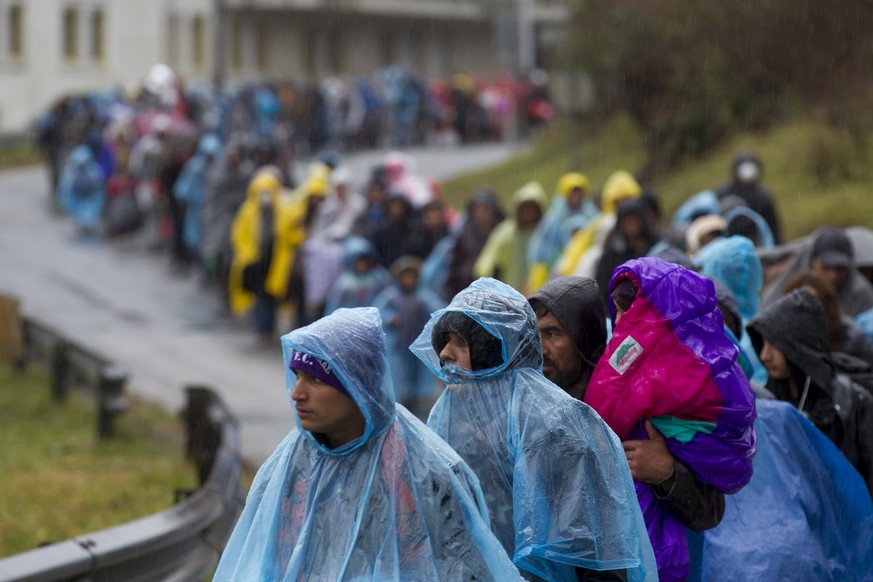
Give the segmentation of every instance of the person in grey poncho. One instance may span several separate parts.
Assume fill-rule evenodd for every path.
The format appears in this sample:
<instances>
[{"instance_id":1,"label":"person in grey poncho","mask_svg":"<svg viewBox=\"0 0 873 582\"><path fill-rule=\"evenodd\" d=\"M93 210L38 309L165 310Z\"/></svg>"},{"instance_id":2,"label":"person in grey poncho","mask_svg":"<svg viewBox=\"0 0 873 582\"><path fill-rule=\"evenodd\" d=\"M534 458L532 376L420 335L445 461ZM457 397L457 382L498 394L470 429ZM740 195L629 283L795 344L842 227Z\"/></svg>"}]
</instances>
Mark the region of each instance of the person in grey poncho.
<instances>
[{"instance_id":1,"label":"person in grey poncho","mask_svg":"<svg viewBox=\"0 0 873 582\"><path fill-rule=\"evenodd\" d=\"M265 580L400 580L405 581L520 580L518 572L490 530L484 499L474 474L459 456L403 407L395 404L382 321L376 308L343 309L282 338L288 390L296 409L296 426L263 465L254 479L244 510L225 549L214 581Z\"/></svg>"},{"instance_id":2,"label":"person in grey poncho","mask_svg":"<svg viewBox=\"0 0 873 582\"><path fill-rule=\"evenodd\" d=\"M457 450L479 477L492 519L492 529L528 579L568 580L587 579L656 579L658 573L621 444L615 435L591 408L567 394L542 375L542 351L536 316L525 298L505 283L482 277L456 296L447 308L436 312L411 348L448 386L432 410L427 424Z\"/></svg>"},{"instance_id":3,"label":"person in grey poncho","mask_svg":"<svg viewBox=\"0 0 873 582\"><path fill-rule=\"evenodd\" d=\"M786 282L798 272L808 270L827 281L838 298L843 312L853 317L873 307L873 285L861 275L854 263L854 250L851 240L842 229L834 227L822 227L809 236L794 242L759 253L765 269L765 281L769 270L777 272L765 285L761 293L761 308L765 307L776 301L782 295Z\"/></svg>"}]
</instances>

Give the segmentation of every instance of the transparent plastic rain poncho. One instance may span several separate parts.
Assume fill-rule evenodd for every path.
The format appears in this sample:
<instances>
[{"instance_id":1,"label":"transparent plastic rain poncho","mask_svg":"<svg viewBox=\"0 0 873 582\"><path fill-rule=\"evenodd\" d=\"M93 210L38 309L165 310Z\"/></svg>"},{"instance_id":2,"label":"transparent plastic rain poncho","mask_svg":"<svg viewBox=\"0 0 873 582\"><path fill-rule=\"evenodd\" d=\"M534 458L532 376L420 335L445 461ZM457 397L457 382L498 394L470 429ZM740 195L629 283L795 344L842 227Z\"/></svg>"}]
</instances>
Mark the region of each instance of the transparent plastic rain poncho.
<instances>
[{"instance_id":1,"label":"transparent plastic rain poncho","mask_svg":"<svg viewBox=\"0 0 873 582\"><path fill-rule=\"evenodd\" d=\"M752 241L743 236L736 235L712 241L695 254L694 260L701 268L701 272L708 277L717 279L728 289L735 299L742 319L742 334L738 340L744 356L752 368L753 374L750 379L762 385L766 384L768 376L766 369L760 361L745 327L749 320L757 314L760 304L759 296L763 283L763 268Z\"/></svg>"},{"instance_id":2,"label":"transparent plastic rain poncho","mask_svg":"<svg viewBox=\"0 0 873 582\"><path fill-rule=\"evenodd\" d=\"M297 424L255 476L244 510L225 549L214 579L219 581L364 580L520 580L520 575L489 528L483 496L474 474L458 455L404 408L395 404L381 319L376 308L344 309L283 337L282 341L289 396L296 378L288 368L292 352L301 351L327 361L365 417L365 431L359 438L333 450L322 444L317 437Z\"/></svg>"},{"instance_id":3,"label":"transparent plastic rain poncho","mask_svg":"<svg viewBox=\"0 0 873 582\"><path fill-rule=\"evenodd\" d=\"M394 382L396 400L401 403L414 403L416 397L427 397L432 399L436 395L438 382L427 367L407 349L424 326L431 313L445 306L445 302L429 289L419 287L405 292L398 284L392 284L381 292L374 300L374 305L380 312L383 319L389 353L389 360Z\"/></svg>"},{"instance_id":4,"label":"transparent plastic rain poncho","mask_svg":"<svg viewBox=\"0 0 873 582\"><path fill-rule=\"evenodd\" d=\"M428 424L465 459L480 479L491 517L492 528L520 569L549 580L577 580L574 567L601 570L627 569L628 580L656 579L656 565L622 447L616 436L590 407L566 394L542 375L542 347L535 314L525 298L514 289L494 279L481 278L459 293L445 310L436 311L411 348L448 386L432 409ZM433 329L443 316L451 312L462 312L500 340L504 364L474 372L450 363L443 367L432 345Z\"/></svg>"},{"instance_id":5,"label":"transparent plastic rain poncho","mask_svg":"<svg viewBox=\"0 0 873 582\"><path fill-rule=\"evenodd\" d=\"M216 134L208 133L200 138L197 153L187 161L173 188L173 196L180 202L185 204L183 235L184 241L188 248L194 251L200 248L201 224L202 211L206 198L207 181L210 170L220 165L223 148L220 138Z\"/></svg>"},{"instance_id":6,"label":"transparent plastic rain poncho","mask_svg":"<svg viewBox=\"0 0 873 582\"><path fill-rule=\"evenodd\" d=\"M758 400L755 424L758 440L753 473L750 483L738 493L725 497L725 517L718 526L703 533L690 534L691 566L689 580L789 580L797 582L816 582L824 580L873 581L873 505L863 479L831 441L794 407L786 402Z\"/></svg>"},{"instance_id":7,"label":"transparent plastic rain poncho","mask_svg":"<svg viewBox=\"0 0 873 582\"><path fill-rule=\"evenodd\" d=\"M671 217L671 223L674 228L687 228L693 221L695 217L706 215L719 215L721 211L717 195L713 190L706 189L700 192L691 197L682 204L678 208Z\"/></svg>"},{"instance_id":8,"label":"transparent plastic rain poncho","mask_svg":"<svg viewBox=\"0 0 873 582\"><path fill-rule=\"evenodd\" d=\"M96 228L100 221L106 199L106 193L103 173L90 148L85 145L79 145L72 150L67 159L58 186L60 199L64 208L80 227L90 229Z\"/></svg>"}]
</instances>

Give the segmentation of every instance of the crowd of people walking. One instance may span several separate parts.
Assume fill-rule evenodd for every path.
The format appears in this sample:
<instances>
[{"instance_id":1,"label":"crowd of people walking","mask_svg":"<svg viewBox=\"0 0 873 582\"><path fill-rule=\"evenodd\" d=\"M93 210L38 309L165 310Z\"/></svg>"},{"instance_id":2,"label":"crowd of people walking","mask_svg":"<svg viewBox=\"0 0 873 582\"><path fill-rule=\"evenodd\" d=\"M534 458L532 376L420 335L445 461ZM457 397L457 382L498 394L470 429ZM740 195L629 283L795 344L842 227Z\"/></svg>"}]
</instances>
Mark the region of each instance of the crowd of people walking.
<instances>
[{"instance_id":1,"label":"crowd of people walking","mask_svg":"<svg viewBox=\"0 0 873 582\"><path fill-rule=\"evenodd\" d=\"M343 160L344 140L309 141L313 159L298 180L289 161L298 150L269 148L282 121L278 112L264 127L268 140L249 142L235 133L174 116L165 107L132 142L126 125L84 131L58 173L59 198L83 229L133 236L167 247L177 268L196 268L223 293L229 313L250 316L258 339L269 344L281 333L288 390L298 424L259 471L215 579L392 579L499 580L872 579L873 520L873 231L824 227L801 240L784 243L776 205L763 184L763 165L753 154L738 155L726 185L698 193L665 218L657 195L625 170L615 171L598 190L581 171L566 173L555 185L526 182L508 200L486 186L471 194L464 208L453 208L401 147L412 139L401 130L394 150L365 176L354 176ZM120 225L121 200L128 200L130 224ZM314 125L324 132L338 119L329 115ZM262 103L246 126L261 128ZM235 106L221 123L239 121Z\"/></svg>"}]
</instances>

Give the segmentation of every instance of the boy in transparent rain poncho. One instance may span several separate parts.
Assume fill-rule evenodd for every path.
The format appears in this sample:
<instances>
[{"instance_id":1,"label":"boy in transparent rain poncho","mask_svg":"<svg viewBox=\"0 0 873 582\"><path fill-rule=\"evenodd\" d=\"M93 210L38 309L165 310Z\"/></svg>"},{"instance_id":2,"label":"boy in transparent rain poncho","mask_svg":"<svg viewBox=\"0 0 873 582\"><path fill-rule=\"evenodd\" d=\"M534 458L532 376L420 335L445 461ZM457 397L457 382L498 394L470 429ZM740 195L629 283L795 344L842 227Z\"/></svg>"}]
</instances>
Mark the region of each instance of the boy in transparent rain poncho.
<instances>
[{"instance_id":1,"label":"boy in transparent rain poncho","mask_svg":"<svg viewBox=\"0 0 873 582\"><path fill-rule=\"evenodd\" d=\"M479 478L491 516L492 529L528 579L567 580L657 580L654 557L620 441L590 407L573 398L542 375L542 348L536 317L526 298L509 286L490 278L481 278L454 297L448 308L435 312L411 349L448 385L430 413L428 424L468 462Z\"/></svg>"},{"instance_id":2,"label":"boy in transparent rain poncho","mask_svg":"<svg viewBox=\"0 0 873 582\"><path fill-rule=\"evenodd\" d=\"M485 502L475 475L462 459L431 431L395 401L381 319L376 308L342 309L282 338L289 395L296 408L296 426L257 473L242 514L225 549L214 581L338 580L447 580L520 580L519 573L489 528Z\"/></svg>"}]
</instances>

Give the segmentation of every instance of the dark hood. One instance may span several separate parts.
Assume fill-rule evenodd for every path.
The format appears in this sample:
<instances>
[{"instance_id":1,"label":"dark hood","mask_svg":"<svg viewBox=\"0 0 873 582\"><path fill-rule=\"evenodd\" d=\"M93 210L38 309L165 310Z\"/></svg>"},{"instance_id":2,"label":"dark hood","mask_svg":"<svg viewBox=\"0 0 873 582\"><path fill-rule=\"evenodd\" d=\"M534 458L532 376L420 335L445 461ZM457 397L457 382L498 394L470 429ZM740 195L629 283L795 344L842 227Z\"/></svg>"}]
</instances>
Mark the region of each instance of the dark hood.
<instances>
[{"instance_id":1,"label":"dark hood","mask_svg":"<svg viewBox=\"0 0 873 582\"><path fill-rule=\"evenodd\" d=\"M765 338L784 354L789 363L795 366L811 378L816 385L826 390L830 388L834 373L827 341L827 325L824 311L820 301L807 292L799 289L787 294L765 308L748 324L747 329L756 352L760 353Z\"/></svg>"},{"instance_id":2,"label":"dark hood","mask_svg":"<svg viewBox=\"0 0 873 582\"><path fill-rule=\"evenodd\" d=\"M562 276L548 282L528 298L535 311L538 303L554 315L570 336L584 361L594 367L603 353L606 343L606 312L599 286L593 279L575 276Z\"/></svg>"}]
</instances>

